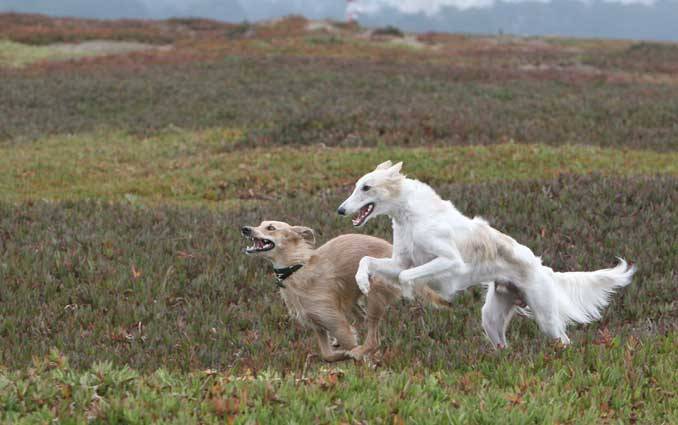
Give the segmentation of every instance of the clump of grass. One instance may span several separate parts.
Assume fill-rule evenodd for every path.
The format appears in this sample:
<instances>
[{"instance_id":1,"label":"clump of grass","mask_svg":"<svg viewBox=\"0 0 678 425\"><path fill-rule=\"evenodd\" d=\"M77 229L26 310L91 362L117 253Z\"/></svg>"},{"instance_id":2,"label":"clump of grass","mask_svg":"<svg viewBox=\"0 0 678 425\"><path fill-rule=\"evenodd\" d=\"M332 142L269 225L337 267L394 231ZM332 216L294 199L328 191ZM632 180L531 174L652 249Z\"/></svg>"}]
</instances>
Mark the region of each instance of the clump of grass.
<instances>
[{"instance_id":1,"label":"clump of grass","mask_svg":"<svg viewBox=\"0 0 678 425\"><path fill-rule=\"evenodd\" d=\"M31 46L6 40L0 40L0 66L20 67L28 64L53 57L54 53L49 47L45 47Z\"/></svg>"},{"instance_id":2,"label":"clump of grass","mask_svg":"<svg viewBox=\"0 0 678 425\"><path fill-rule=\"evenodd\" d=\"M400 38L404 37L404 33L398 28L389 24L388 26L374 29L371 33L374 36L385 36L396 37Z\"/></svg>"},{"instance_id":3,"label":"clump of grass","mask_svg":"<svg viewBox=\"0 0 678 425\"><path fill-rule=\"evenodd\" d=\"M34 46L0 39L0 67L5 66L19 68L34 63L47 60L61 60L74 59L101 54L106 54L106 51L90 51L62 48L65 46Z\"/></svg>"},{"instance_id":4,"label":"clump of grass","mask_svg":"<svg viewBox=\"0 0 678 425\"><path fill-rule=\"evenodd\" d=\"M604 69L613 69L621 71L647 72L658 73L667 73L669 74L678 72L678 45L670 43L639 42L622 49L607 51L595 51L585 57L584 62Z\"/></svg>"},{"instance_id":5,"label":"clump of grass","mask_svg":"<svg viewBox=\"0 0 678 425\"><path fill-rule=\"evenodd\" d=\"M254 36L256 30L253 25L248 22L244 22L236 25L234 27L230 28L226 31L226 36L230 39L236 39L246 37L250 37Z\"/></svg>"},{"instance_id":6,"label":"clump of grass","mask_svg":"<svg viewBox=\"0 0 678 425\"><path fill-rule=\"evenodd\" d=\"M308 43L318 45L332 45L341 44L344 42L341 37L333 34L329 34L325 35L316 35L307 37Z\"/></svg>"},{"instance_id":7,"label":"clump of grass","mask_svg":"<svg viewBox=\"0 0 678 425\"><path fill-rule=\"evenodd\" d=\"M85 43L81 45L60 44L40 46L34 46L8 41L0 40L0 66L7 66L17 68L24 67L31 64L44 61L59 61L114 54L126 53L151 49L154 46L138 43L130 43L110 41L101 41Z\"/></svg>"},{"instance_id":8,"label":"clump of grass","mask_svg":"<svg viewBox=\"0 0 678 425\"><path fill-rule=\"evenodd\" d=\"M175 17L166 20L165 22L170 25L184 27L193 31L216 31L221 30L231 25L214 20L202 18L188 17Z\"/></svg>"}]
</instances>

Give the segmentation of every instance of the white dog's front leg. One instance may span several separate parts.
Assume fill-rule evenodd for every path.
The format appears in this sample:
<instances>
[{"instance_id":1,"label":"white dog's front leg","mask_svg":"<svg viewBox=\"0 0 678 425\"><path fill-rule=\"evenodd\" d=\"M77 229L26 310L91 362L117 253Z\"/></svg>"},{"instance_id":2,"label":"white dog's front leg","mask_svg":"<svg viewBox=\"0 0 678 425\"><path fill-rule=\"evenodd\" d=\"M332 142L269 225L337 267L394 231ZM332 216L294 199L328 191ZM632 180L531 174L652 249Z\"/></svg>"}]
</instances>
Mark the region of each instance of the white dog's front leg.
<instances>
[{"instance_id":1,"label":"white dog's front leg","mask_svg":"<svg viewBox=\"0 0 678 425\"><path fill-rule=\"evenodd\" d=\"M366 295L369 291L370 285L369 278L374 275L379 275L389 280L394 281L397 279L402 269L397 262L389 258L375 258L366 256L360 260L358 269L355 278L360 290Z\"/></svg>"},{"instance_id":2,"label":"white dog's front leg","mask_svg":"<svg viewBox=\"0 0 678 425\"><path fill-rule=\"evenodd\" d=\"M454 274L462 274L467 267L462 261L439 257L431 261L422 265L402 271L398 277L402 286L408 285L413 286L418 281L440 281L444 279L449 279Z\"/></svg>"},{"instance_id":3,"label":"white dog's front leg","mask_svg":"<svg viewBox=\"0 0 678 425\"><path fill-rule=\"evenodd\" d=\"M371 257L364 257L359 261L359 266L357 272L355 276L356 281L359 288L363 294L368 294L370 287L369 276L369 264L372 259Z\"/></svg>"},{"instance_id":4,"label":"white dog's front leg","mask_svg":"<svg viewBox=\"0 0 678 425\"><path fill-rule=\"evenodd\" d=\"M414 282L410 281L405 281L407 282L400 281L401 294L405 299L412 300L414 299Z\"/></svg>"}]
</instances>

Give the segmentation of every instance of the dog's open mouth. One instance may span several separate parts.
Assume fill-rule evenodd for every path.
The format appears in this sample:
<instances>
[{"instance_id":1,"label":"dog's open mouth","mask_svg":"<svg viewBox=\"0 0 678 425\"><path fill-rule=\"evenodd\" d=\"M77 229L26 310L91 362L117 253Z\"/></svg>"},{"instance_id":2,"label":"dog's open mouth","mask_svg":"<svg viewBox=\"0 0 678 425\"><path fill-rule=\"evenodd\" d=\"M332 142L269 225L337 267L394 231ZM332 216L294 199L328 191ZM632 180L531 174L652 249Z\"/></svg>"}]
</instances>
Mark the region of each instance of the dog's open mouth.
<instances>
[{"instance_id":1,"label":"dog's open mouth","mask_svg":"<svg viewBox=\"0 0 678 425\"><path fill-rule=\"evenodd\" d=\"M363 224L368 217L373 211L374 207L374 203L368 203L360 209L352 219L352 224L355 226L359 226Z\"/></svg>"},{"instance_id":2,"label":"dog's open mouth","mask_svg":"<svg viewBox=\"0 0 678 425\"><path fill-rule=\"evenodd\" d=\"M270 240L261 238L251 237L250 238L254 245L246 247L246 253L254 253L268 251L274 248L275 246L274 242Z\"/></svg>"}]
</instances>

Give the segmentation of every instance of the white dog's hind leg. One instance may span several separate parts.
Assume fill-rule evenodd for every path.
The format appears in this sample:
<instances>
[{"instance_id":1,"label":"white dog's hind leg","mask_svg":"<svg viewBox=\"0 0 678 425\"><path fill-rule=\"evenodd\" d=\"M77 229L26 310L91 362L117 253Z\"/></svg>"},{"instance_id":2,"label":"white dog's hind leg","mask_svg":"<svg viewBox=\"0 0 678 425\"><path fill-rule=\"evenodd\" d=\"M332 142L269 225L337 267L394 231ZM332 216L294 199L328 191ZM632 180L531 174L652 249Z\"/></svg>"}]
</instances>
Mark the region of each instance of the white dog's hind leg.
<instances>
[{"instance_id":1,"label":"white dog's hind leg","mask_svg":"<svg viewBox=\"0 0 678 425\"><path fill-rule=\"evenodd\" d=\"M495 348L501 349L506 348L507 344L505 333L509 323L516 310L515 306L517 298L515 294L509 291L496 291L496 285L493 281L488 287L485 303L482 309L482 325L486 334Z\"/></svg>"},{"instance_id":2,"label":"white dog's hind leg","mask_svg":"<svg viewBox=\"0 0 678 425\"><path fill-rule=\"evenodd\" d=\"M541 330L550 337L558 339L564 345L569 345L570 341L566 333L566 323L559 314L558 299L558 293L556 289L555 284L550 276L538 270L533 278L535 280L528 285L523 286L526 301L532 312Z\"/></svg>"}]
</instances>

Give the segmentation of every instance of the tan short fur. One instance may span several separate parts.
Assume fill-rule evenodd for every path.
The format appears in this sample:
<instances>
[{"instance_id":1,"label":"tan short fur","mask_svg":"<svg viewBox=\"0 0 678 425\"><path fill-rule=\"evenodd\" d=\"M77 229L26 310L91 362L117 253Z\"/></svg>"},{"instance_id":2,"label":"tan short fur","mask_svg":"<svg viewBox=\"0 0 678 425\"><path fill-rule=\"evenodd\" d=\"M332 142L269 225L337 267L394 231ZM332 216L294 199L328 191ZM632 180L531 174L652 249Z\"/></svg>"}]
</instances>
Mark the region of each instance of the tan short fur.
<instances>
[{"instance_id":1,"label":"tan short fur","mask_svg":"<svg viewBox=\"0 0 678 425\"><path fill-rule=\"evenodd\" d=\"M365 312L358 303L363 295L354 279L360 259L366 256L382 258L391 256L392 246L384 240L370 236L355 234L340 235L314 250L315 236L310 228L274 221L264 221L257 227L247 227L252 237L269 239L275 243L275 248L258 254L264 256L278 268L300 264L304 266L284 280L280 293L291 315L314 331L317 337L322 357L325 361L337 361L349 358L360 359L379 348L379 323L389 305L400 297L400 288L377 279L372 279ZM368 333L363 345L359 345L351 321L366 317ZM420 296L435 304L448 306L448 303L427 287L423 287L418 292ZM337 348L329 340L336 337Z\"/></svg>"}]
</instances>

